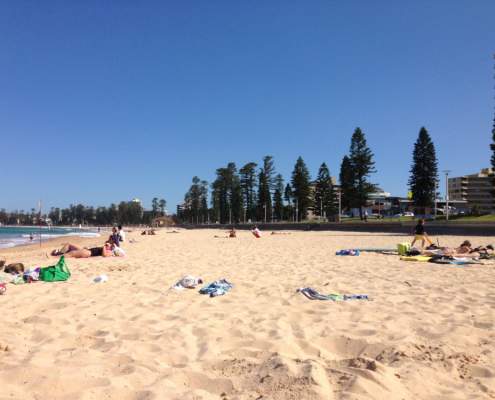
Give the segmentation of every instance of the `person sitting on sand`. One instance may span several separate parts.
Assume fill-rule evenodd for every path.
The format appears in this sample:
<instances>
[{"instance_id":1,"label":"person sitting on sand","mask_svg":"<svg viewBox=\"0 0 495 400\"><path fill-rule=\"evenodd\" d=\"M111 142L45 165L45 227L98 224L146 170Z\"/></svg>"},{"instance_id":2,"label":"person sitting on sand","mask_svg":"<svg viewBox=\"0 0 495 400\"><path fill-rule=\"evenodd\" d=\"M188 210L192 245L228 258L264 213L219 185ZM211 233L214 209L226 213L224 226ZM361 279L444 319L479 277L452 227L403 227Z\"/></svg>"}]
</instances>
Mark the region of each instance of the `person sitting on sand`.
<instances>
[{"instance_id":1,"label":"person sitting on sand","mask_svg":"<svg viewBox=\"0 0 495 400\"><path fill-rule=\"evenodd\" d=\"M260 238L261 236L261 232L257 226L255 226L251 231L256 238Z\"/></svg>"},{"instance_id":2,"label":"person sitting on sand","mask_svg":"<svg viewBox=\"0 0 495 400\"><path fill-rule=\"evenodd\" d=\"M116 227L113 227L112 229L112 233L109 237L108 241L118 247L120 247L120 236Z\"/></svg>"},{"instance_id":3,"label":"person sitting on sand","mask_svg":"<svg viewBox=\"0 0 495 400\"><path fill-rule=\"evenodd\" d=\"M86 258L99 256L106 257L110 257L114 255L113 248L114 250L115 245L108 242L106 242L102 247L85 248L69 243L64 244L62 248L52 251L51 256L57 256L64 255L65 257L72 258Z\"/></svg>"},{"instance_id":4,"label":"person sitting on sand","mask_svg":"<svg viewBox=\"0 0 495 400\"><path fill-rule=\"evenodd\" d=\"M417 224L414 229L414 239L411 244L412 248L417 240L421 240L421 247L424 248L425 242L425 241L429 243L429 245L430 245L434 244L432 242L425 231L424 225L425 221L424 219L419 219Z\"/></svg>"}]
</instances>

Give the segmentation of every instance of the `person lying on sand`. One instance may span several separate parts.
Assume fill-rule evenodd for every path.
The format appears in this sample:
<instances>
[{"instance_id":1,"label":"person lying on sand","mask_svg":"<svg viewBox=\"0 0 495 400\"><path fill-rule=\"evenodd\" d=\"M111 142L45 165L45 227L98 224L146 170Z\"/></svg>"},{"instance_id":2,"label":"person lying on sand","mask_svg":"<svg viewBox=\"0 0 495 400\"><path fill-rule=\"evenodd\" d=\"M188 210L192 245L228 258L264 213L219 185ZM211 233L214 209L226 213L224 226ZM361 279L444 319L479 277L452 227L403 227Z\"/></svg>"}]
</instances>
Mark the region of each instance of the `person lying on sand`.
<instances>
[{"instance_id":1,"label":"person lying on sand","mask_svg":"<svg viewBox=\"0 0 495 400\"><path fill-rule=\"evenodd\" d=\"M230 229L232 230L226 232L227 234L227 236L222 236L214 235L214 238L236 238L236 232L234 228Z\"/></svg>"},{"instance_id":2,"label":"person lying on sand","mask_svg":"<svg viewBox=\"0 0 495 400\"><path fill-rule=\"evenodd\" d=\"M430 256L439 255L451 257L460 257L479 258L482 251L480 248L473 249L471 244L468 240L464 240L458 248L441 247L435 249L431 248L437 246L431 246L428 249L422 251L421 254L423 255ZM487 248L486 252L487 251L493 251ZM494 247L490 246L492 249Z\"/></svg>"},{"instance_id":3,"label":"person lying on sand","mask_svg":"<svg viewBox=\"0 0 495 400\"><path fill-rule=\"evenodd\" d=\"M99 247L88 248L84 248L73 244L68 243L64 244L62 248L57 250L52 251L51 256L57 256L64 255L65 257L72 258L86 258L99 256L106 257L110 257L114 255L114 251L115 245L108 242L106 242L103 246Z\"/></svg>"},{"instance_id":4,"label":"person lying on sand","mask_svg":"<svg viewBox=\"0 0 495 400\"><path fill-rule=\"evenodd\" d=\"M154 229L148 229L150 230L146 230L141 233L141 235L156 235L156 233Z\"/></svg>"},{"instance_id":5,"label":"person lying on sand","mask_svg":"<svg viewBox=\"0 0 495 400\"><path fill-rule=\"evenodd\" d=\"M289 235L292 233L288 232L277 232L273 231L272 230L271 235Z\"/></svg>"}]
</instances>

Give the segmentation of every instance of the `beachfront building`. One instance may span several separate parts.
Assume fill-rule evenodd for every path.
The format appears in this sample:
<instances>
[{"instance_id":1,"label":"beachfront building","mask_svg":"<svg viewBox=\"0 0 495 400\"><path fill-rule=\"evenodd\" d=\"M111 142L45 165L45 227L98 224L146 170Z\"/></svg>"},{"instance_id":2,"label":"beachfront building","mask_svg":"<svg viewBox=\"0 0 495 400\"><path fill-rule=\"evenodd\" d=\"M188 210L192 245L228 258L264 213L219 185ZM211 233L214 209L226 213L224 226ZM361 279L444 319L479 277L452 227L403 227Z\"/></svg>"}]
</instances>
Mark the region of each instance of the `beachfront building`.
<instances>
[{"instance_id":1,"label":"beachfront building","mask_svg":"<svg viewBox=\"0 0 495 400\"><path fill-rule=\"evenodd\" d=\"M493 192L494 188L493 183L493 169L489 168L484 168L479 173L450 178L448 180L449 199L454 201L458 200L465 201L471 212L475 212L481 214L487 214L495 212L495 198Z\"/></svg>"}]
</instances>

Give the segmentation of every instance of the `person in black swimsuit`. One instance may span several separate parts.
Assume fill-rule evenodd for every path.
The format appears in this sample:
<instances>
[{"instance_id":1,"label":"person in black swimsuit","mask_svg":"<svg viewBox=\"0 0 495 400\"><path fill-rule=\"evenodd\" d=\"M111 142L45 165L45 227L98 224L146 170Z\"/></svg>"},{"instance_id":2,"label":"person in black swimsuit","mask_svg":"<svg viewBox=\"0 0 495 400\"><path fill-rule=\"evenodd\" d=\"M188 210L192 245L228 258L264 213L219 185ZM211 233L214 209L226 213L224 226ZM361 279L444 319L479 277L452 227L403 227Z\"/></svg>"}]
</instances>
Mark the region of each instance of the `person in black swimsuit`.
<instances>
[{"instance_id":1,"label":"person in black swimsuit","mask_svg":"<svg viewBox=\"0 0 495 400\"><path fill-rule=\"evenodd\" d=\"M51 254L54 256L64 255L65 257L72 258L85 258L101 256L104 257L109 257L113 255L113 249L114 245L106 241L105 246L89 248L83 248L79 246L68 243L64 245L60 250L54 250Z\"/></svg>"},{"instance_id":2,"label":"person in black swimsuit","mask_svg":"<svg viewBox=\"0 0 495 400\"><path fill-rule=\"evenodd\" d=\"M429 243L429 246L433 244L431 240L429 238L425 230L424 223L425 223L424 219L420 219L414 229L414 239L411 244L412 248L417 240L421 240L422 244L421 245L424 249L425 241Z\"/></svg>"}]
</instances>

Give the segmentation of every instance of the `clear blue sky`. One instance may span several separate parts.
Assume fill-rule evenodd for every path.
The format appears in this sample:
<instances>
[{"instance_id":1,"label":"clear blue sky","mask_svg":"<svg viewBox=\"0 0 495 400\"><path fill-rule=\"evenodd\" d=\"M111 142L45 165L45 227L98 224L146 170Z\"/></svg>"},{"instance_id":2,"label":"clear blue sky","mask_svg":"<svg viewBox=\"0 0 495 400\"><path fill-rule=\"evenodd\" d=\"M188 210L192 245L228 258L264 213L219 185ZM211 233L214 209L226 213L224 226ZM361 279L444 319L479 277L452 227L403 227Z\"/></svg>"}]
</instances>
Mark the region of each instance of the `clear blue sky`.
<instances>
[{"instance_id":1,"label":"clear blue sky","mask_svg":"<svg viewBox=\"0 0 495 400\"><path fill-rule=\"evenodd\" d=\"M436 146L440 169L450 168L455 176L474 172L489 165L491 126L494 115L493 54L495 50L495 0L376 1L191 1L187 2L145 1L19 1L0 2L0 135L1 156L0 177L0 209L31 209L40 197L47 206L67 206L74 201L97 206L138 197L149 207L152 196L165 197L171 212L182 199L194 174L211 182L216 168L234 160L239 167L250 160L259 162L266 153L274 156L277 170L289 179L296 158L301 154L314 177L322 160L328 163L332 175L337 175L342 157L346 154L354 127L361 126L375 155L377 171L371 179L396 196L406 194L413 144L422 125L428 129Z\"/></svg>"}]
</instances>

